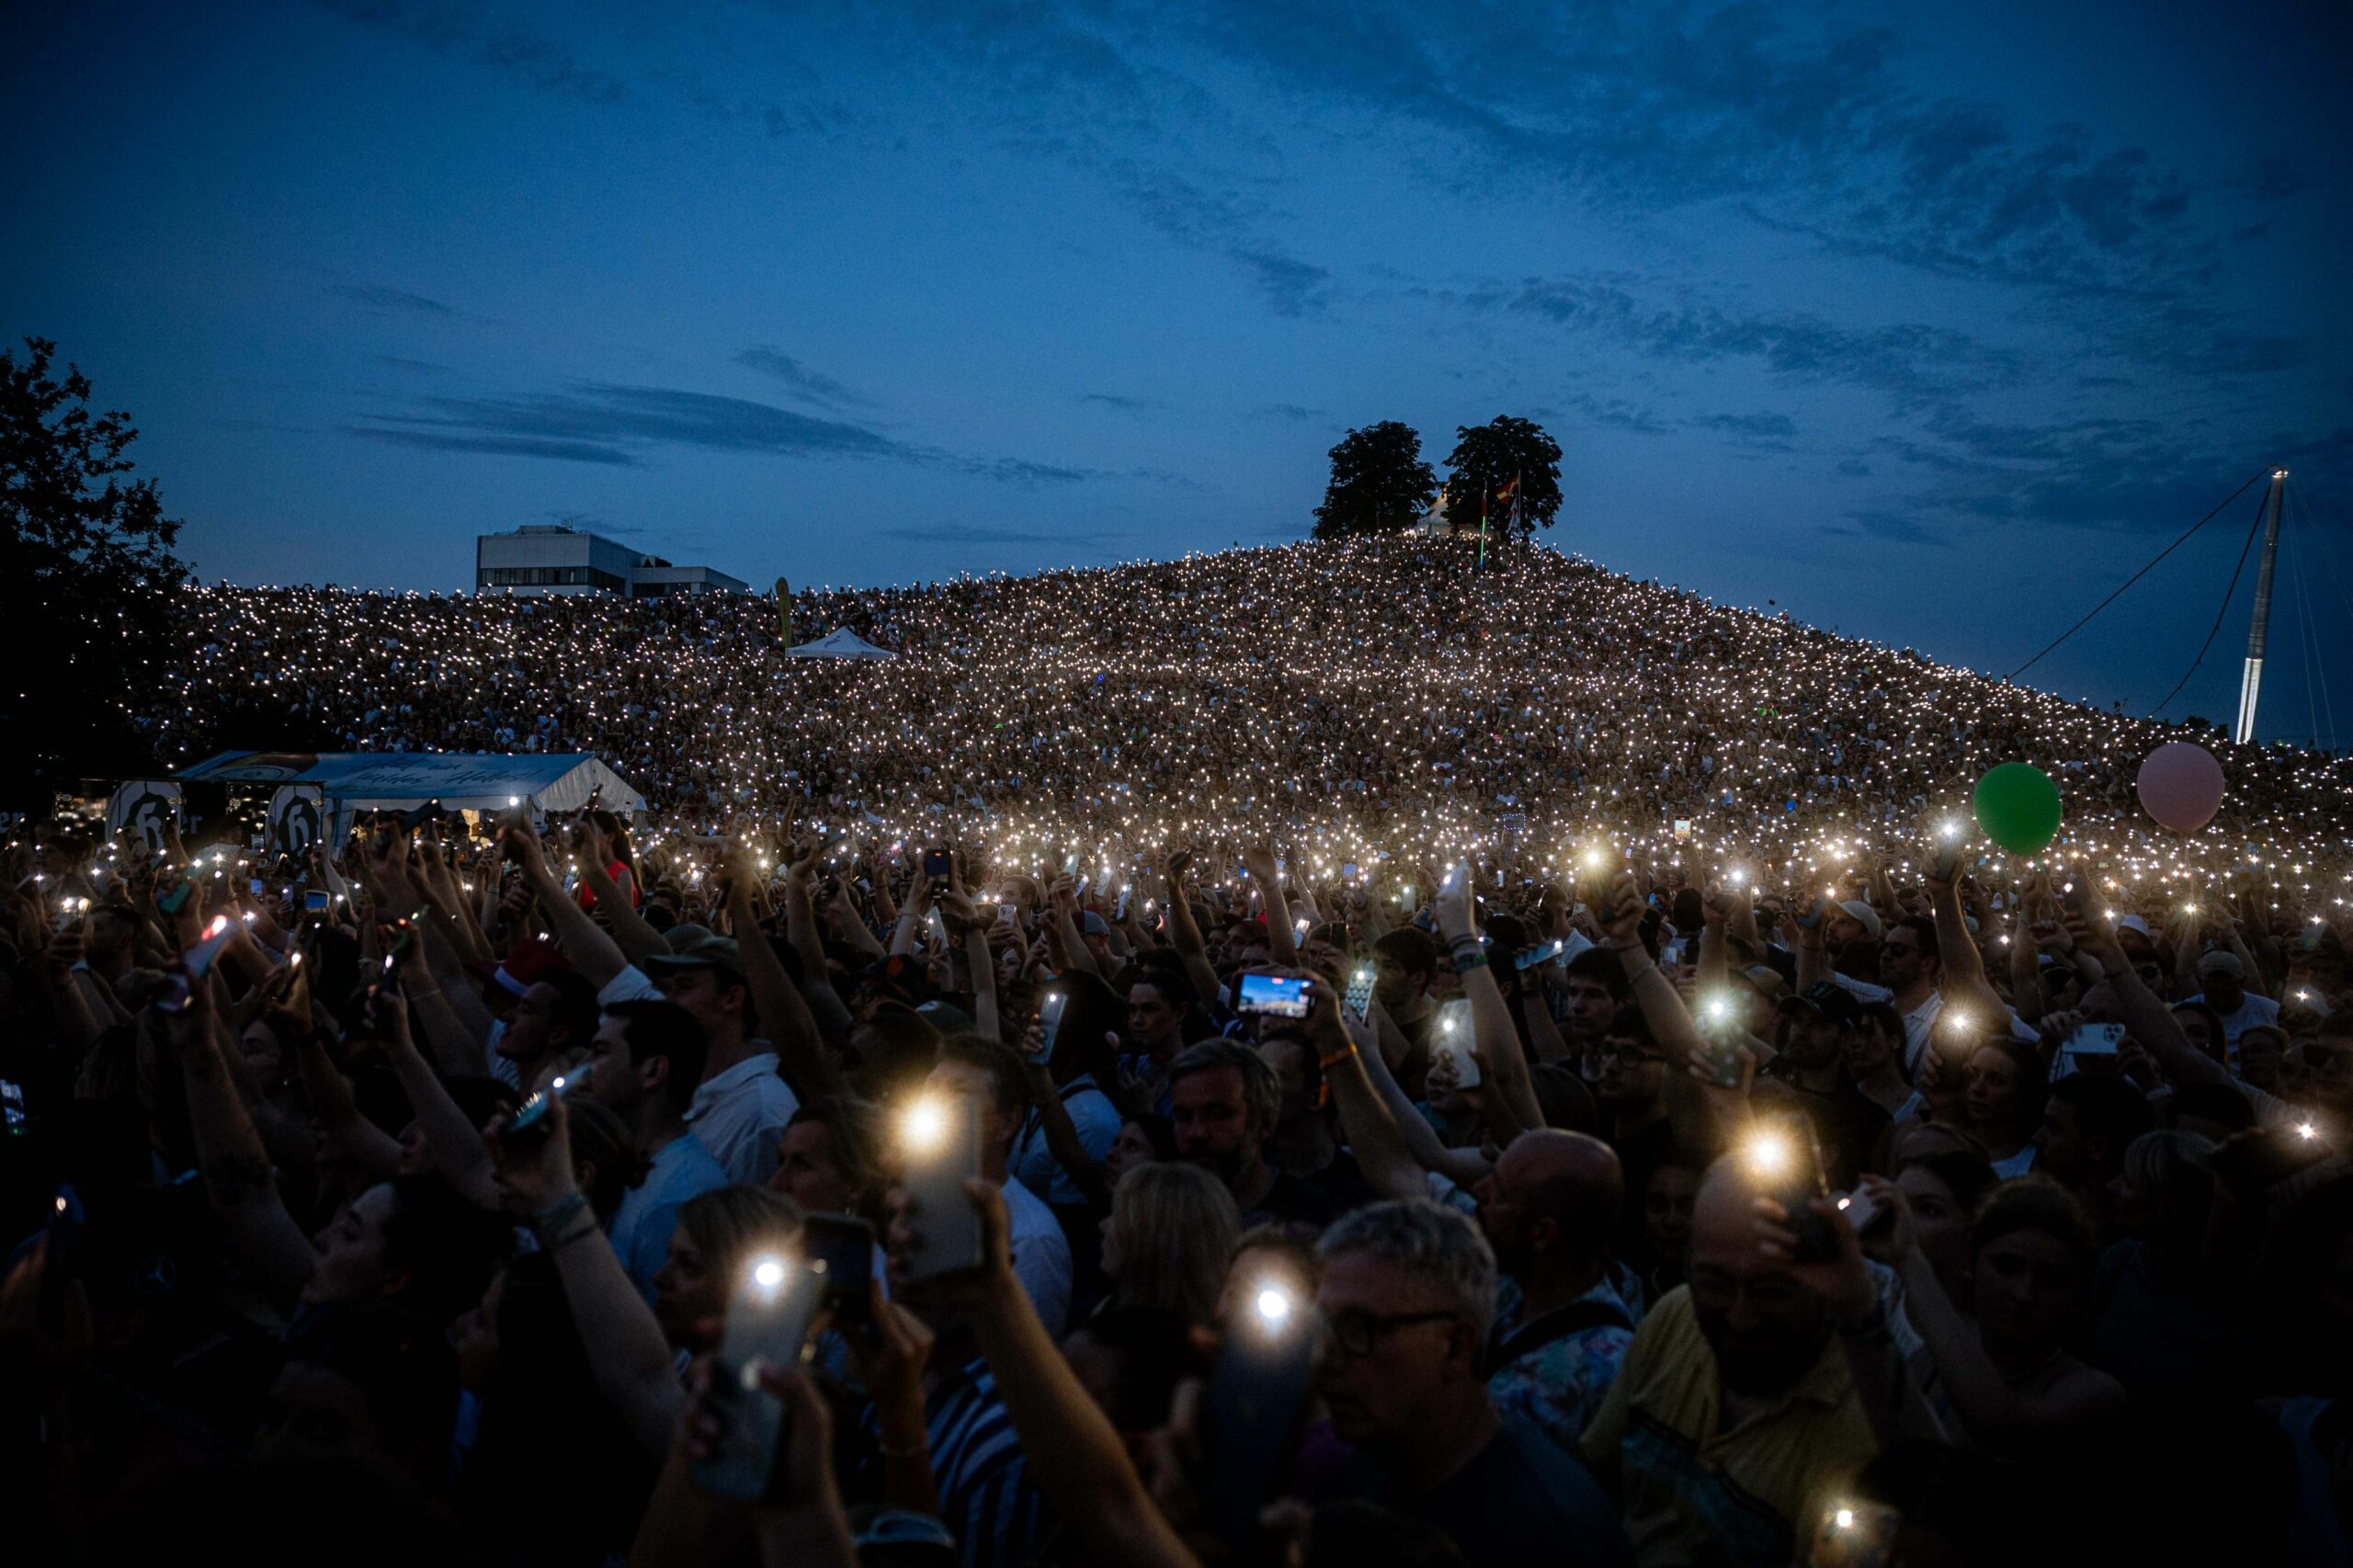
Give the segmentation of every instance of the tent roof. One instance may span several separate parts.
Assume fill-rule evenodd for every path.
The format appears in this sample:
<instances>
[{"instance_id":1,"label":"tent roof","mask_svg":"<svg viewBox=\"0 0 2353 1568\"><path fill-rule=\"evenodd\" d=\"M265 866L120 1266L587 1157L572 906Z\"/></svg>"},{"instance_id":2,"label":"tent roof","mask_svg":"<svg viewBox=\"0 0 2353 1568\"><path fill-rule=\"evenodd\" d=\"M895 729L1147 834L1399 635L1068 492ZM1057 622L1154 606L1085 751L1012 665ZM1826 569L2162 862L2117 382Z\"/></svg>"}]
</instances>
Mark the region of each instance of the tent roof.
<instances>
[{"instance_id":1,"label":"tent roof","mask_svg":"<svg viewBox=\"0 0 2353 1568\"><path fill-rule=\"evenodd\" d=\"M839 628L813 642L795 646L790 650L790 656L875 659L896 658L897 654L863 640L847 627Z\"/></svg>"},{"instance_id":2,"label":"tent roof","mask_svg":"<svg viewBox=\"0 0 2353 1568\"><path fill-rule=\"evenodd\" d=\"M625 812L645 810L643 796L593 754L330 753L224 752L178 772L178 780L258 784L316 784L324 796L360 810L411 808L437 799L446 809L500 810L518 797L547 812L575 811L594 799L606 809Z\"/></svg>"}]
</instances>

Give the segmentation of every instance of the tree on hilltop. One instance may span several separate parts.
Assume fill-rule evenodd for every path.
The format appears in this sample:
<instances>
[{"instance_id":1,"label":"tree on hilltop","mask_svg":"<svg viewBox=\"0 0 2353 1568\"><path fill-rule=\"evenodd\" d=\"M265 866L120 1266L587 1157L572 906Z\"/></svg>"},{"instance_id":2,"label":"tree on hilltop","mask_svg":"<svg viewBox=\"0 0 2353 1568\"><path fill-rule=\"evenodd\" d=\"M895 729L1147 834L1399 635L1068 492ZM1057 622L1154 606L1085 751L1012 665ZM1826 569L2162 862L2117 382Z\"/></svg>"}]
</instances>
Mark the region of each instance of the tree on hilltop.
<instances>
[{"instance_id":1,"label":"tree on hilltop","mask_svg":"<svg viewBox=\"0 0 2353 1568\"><path fill-rule=\"evenodd\" d=\"M1515 525L1520 538L1529 538L1536 528L1551 528L1562 502L1558 478L1562 449L1540 426L1521 417L1499 416L1483 426L1458 426L1458 445L1446 460L1449 471L1445 488L1449 520L1456 530L1476 532L1483 503L1490 533L1499 535Z\"/></svg>"},{"instance_id":2,"label":"tree on hilltop","mask_svg":"<svg viewBox=\"0 0 2353 1568\"><path fill-rule=\"evenodd\" d=\"M1419 434L1400 421L1385 421L1350 431L1330 450L1331 476L1324 504L1315 509L1315 538L1331 539L1404 531L1427 513L1439 488L1433 469L1421 458Z\"/></svg>"}]
</instances>

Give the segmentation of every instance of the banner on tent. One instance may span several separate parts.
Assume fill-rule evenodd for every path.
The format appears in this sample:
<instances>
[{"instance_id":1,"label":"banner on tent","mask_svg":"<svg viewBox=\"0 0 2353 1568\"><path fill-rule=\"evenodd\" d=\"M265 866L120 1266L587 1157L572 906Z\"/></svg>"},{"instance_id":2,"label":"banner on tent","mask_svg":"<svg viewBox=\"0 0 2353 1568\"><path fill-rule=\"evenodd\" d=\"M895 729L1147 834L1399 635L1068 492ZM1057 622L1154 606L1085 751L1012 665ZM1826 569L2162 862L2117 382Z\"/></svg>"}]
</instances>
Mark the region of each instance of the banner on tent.
<instances>
[{"instance_id":1,"label":"banner on tent","mask_svg":"<svg viewBox=\"0 0 2353 1568\"><path fill-rule=\"evenodd\" d=\"M109 836L128 829L137 834L152 851L161 853L165 848L165 835L167 826L175 830L181 824L182 791L176 783L167 780L125 780L110 796L106 818Z\"/></svg>"},{"instance_id":2,"label":"banner on tent","mask_svg":"<svg viewBox=\"0 0 2353 1568\"><path fill-rule=\"evenodd\" d=\"M316 785L292 784L281 786L271 797L267 814L268 849L278 853L299 856L327 836L331 824L323 793Z\"/></svg>"}]
</instances>

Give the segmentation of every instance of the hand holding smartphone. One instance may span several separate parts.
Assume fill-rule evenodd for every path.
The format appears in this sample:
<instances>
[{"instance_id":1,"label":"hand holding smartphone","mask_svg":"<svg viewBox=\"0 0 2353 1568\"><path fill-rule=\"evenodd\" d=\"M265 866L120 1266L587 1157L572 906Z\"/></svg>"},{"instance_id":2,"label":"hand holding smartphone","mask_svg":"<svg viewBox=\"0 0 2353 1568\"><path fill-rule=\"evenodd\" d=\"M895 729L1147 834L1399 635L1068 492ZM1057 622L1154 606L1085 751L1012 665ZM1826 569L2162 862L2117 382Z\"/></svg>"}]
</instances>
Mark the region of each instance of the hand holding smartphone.
<instances>
[{"instance_id":1,"label":"hand holding smartphone","mask_svg":"<svg viewBox=\"0 0 2353 1568\"><path fill-rule=\"evenodd\" d=\"M1245 1014L1260 1014L1288 1018L1305 1018L1312 1009L1311 981L1305 976L1286 976L1247 971L1236 979L1235 1012Z\"/></svg>"},{"instance_id":2,"label":"hand holding smartphone","mask_svg":"<svg viewBox=\"0 0 2353 1568\"><path fill-rule=\"evenodd\" d=\"M698 1490L745 1502L757 1501L769 1493L785 1433L784 1406L761 1388L757 1373L764 1363L790 1368L801 1361L824 1298L824 1273L782 1252L760 1252L749 1258L729 1300L722 1342L713 1369L708 1396L721 1418L721 1434L712 1452L695 1465L692 1477Z\"/></svg>"}]
</instances>

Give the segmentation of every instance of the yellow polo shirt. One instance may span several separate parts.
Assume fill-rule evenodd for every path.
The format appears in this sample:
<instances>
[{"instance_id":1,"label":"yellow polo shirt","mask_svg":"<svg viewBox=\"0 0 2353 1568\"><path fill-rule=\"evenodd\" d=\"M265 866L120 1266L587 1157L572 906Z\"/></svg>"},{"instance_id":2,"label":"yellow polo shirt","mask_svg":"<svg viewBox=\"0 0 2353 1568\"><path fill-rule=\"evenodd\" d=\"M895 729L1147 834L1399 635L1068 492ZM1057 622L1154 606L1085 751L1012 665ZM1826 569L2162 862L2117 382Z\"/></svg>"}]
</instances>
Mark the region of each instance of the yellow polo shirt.
<instances>
[{"instance_id":1,"label":"yellow polo shirt","mask_svg":"<svg viewBox=\"0 0 2353 1568\"><path fill-rule=\"evenodd\" d=\"M1715 1359L1696 1321L1687 1287L1666 1294L1643 1319L1620 1375L1581 1440L1582 1458L1618 1495L1622 1519L1641 1568L1732 1563L1749 1568L1776 1568L1802 1560L1819 1518L1841 1498L1877 1448L1836 1335L1829 1336L1818 1359L1786 1394L1727 1430L1719 1430L1719 1381Z\"/></svg>"}]
</instances>

